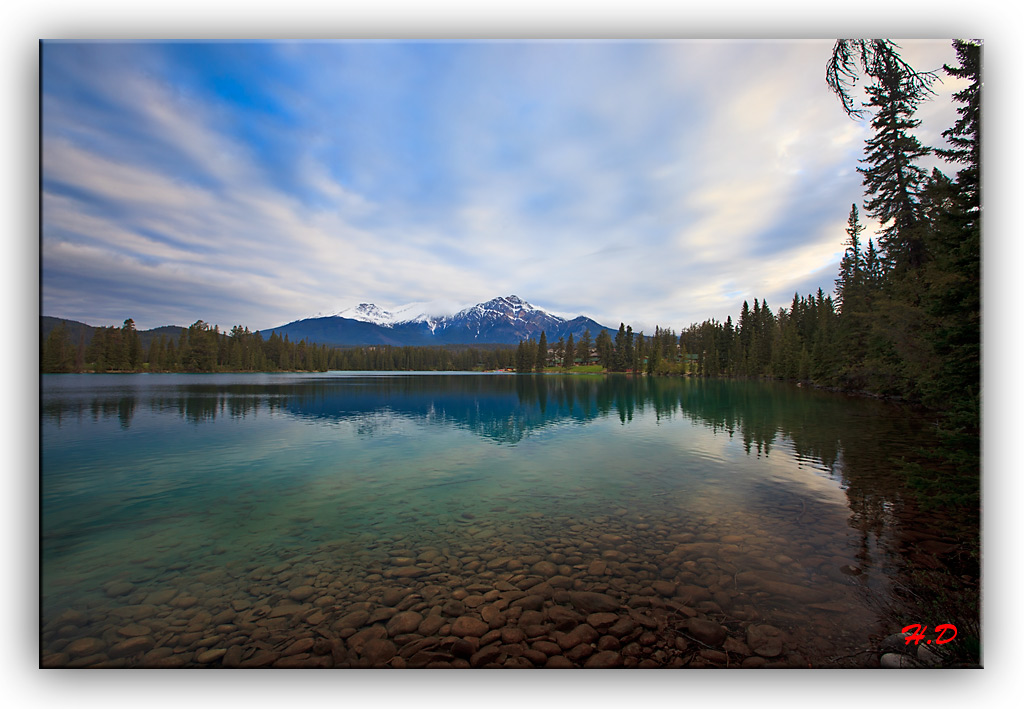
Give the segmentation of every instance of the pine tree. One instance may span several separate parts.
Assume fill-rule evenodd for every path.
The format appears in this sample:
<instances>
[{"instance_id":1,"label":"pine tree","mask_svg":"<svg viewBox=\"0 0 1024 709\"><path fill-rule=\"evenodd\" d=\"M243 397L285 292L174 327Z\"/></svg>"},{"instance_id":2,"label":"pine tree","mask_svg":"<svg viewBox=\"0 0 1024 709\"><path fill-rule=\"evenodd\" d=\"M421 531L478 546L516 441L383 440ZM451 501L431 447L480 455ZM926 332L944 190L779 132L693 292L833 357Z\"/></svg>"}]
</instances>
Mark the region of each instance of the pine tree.
<instances>
[{"instance_id":1,"label":"pine tree","mask_svg":"<svg viewBox=\"0 0 1024 709\"><path fill-rule=\"evenodd\" d=\"M859 167L868 198L864 206L868 214L884 225L879 234L879 245L884 253L887 269L899 272L919 268L925 260L924 245L921 233L917 228L919 220L918 194L926 172L914 162L932 152L922 145L912 132L921 122L912 118L922 97L909 83L901 66L890 57L885 57L881 63L875 84L866 88L870 99L866 106L878 109L871 123L876 134L866 141L864 163L868 167Z\"/></svg>"},{"instance_id":2,"label":"pine tree","mask_svg":"<svg viewBox=\"0 0 1024 709\"><path fill-rule=\"evenodd\" d=\"M721 375L731 375L733 372L733 352L734 348L735 332L731 318L731 316L728 316L722 333L721 345L719 349L720 371Z\"/></svg>"},{"instance_id":3,"label":"pine tree","mask_svg":"<svg viewBox=\"0 0 1024 709\"><path fill-rule=\"evenodd\" d=\"M538 373L542 373L547 365L547 358L548 344L546 335L546 331L542 331L537 350L535 366L535 371Z\"/></svg>"},{"instance_id":4,"label":"pine tree","mask_svg":"<svg viewBox=\"0 0 1024 709\"><path fill-rule=\"evenodd\" d=\"M650 376L658 373L661 362L662 349L663 347L662 342L663 334L659 327L656 326L655 334L652 340L650 349L647 358L646 372Z\"/></svg>"},{"instance_id":5,"label":"pine tree","mask_svg":"<svg viewBox=\"0 0 1024 709\"><path fill-rule=\"evenodd\" d=\"M867 248L864 259L864 275L866 291L869 294L880 287L883 279L883 270L881 257L876 248L873 239L869 239Z\"/></svg>"},{"instance_id":6,"label":"pine tree","mask_svg":"<svg viewBox=\"0 0 1024 709\"><path fill-rule=\"evenodd\" d=\"M572 333L570 333L564 347L563 364L563 368L568 369L572 368L574 366L575 352L575 347Z\"/></svg>"},{"instance_id":7,"label":"pine tree","mask_svg":"<svg viewBox=\"0 0 1024 709\"><path fill-rule=\"evenodd\" d=\"M758 346L754 354L755 358L758 376L769 374L771 362L771 350L774 340L775 318L766 300L763 300L757 322ZM715 365L716 373L718 370L718 361Z\"/></svg>"},{"instance_id":8,"label":"pine tree","mask_svg":"<svg viewBox=\"0 0 1024 709\"><path fill-rule=\"evenodd\" d=\"M981 114L982 82L981 78L982 48L980 41L955 40L953 45L960 63L957 67L944 66L945 73L956 78L967 79L971 82L965 89L954 94L953 98L962 104L957 110L960 117L954 126L942 133L953 148L935 150L939 155L947 160L966 165L957 175L957 183L966 202L968 212L980 211Z\"/></svg>"},{"instance_id":9,"label":"pine tree","mask_svg":"<svg viewBox=\"0 0 1024 709\"><path fill-rule=\"evenodd\" d=\"M859 118L864 114L863 109L854 108L852 90L858 79L858 72L876 78L888 71L895 70L903 76L907 92L920 99L934 93L930 87L937 78L935 72L918 72L901 58L898 51L900 47L888 39L839 39L834 46L832 56L826 66L826 81L830 89L840 100L846 115Z\"/></svg>"},{"instance_id":10,"label":"pine tree","mask_svg":"<svg viewBox=\"0 0 1024 709\"><path fill-rule=\"evenodd\" d=\"M85 339L85 332L83 331L80 335L75 354L74 371L77 372L81 372L84 370L86 346Z\"/></svg>"},{"instance_id":11,"label":"pine tree","mask_svg":"<svg viewBox=\"0 0 1024 709\"><path fill-rule=\"evenodd\" d=\"M679 334L678 344L680 363L680 371L684 376L690 374L690 361L685 339L685 332Z\"/></svg>"},{"instance_id":12,"label":"pine tree","mask_svg":"<svg viewBox=\"0 0 1024 709\"><path fill-rule=\"evenodd\" d=\"M125 368L133 371L137 370L141 367L142 359L142 349L140 337L135 327L133 319L129 318L123 322L121 334L122 340L124 344L124 362Z\"/></svg>"},{"instance_id":13,"label":"pine tree","mask_svg":"<svg viewBox=\"0 0 1024 709\"><path fill-rule=\"evenodd\" d=\"M104 329L104 360L107 369L111 369L117 371L125 371L128 367L127 354L122 335L122 330L115 327L108 327Z\"/></svg>"},{"instance_id":14,"label":"pine tree","mask_svg":"<svg viewBox=\"0 0 1024 709\"><path fill-rule=\"evenodd\" d=\"M748 376L752 373L749 367L749 356L754 327L748 302L744 300L741 310L738 327L738 355L736 364L738 373L743 376Z\"/></svg>"},{"instance_id":15,"label":"pine tree","mask_svg":"<svg viewBox=\"0 0 1024 709\"><path fill-rule=\"evenodd\" d=\"M526 354L526 343L522 340L520 340L517 347L516 354L516 369L517 373L528 373L532 368L528 362Z\"/></svg>"},{"instance_id":16,"label":"pine tree","mask_svg":"<svg viewBox=\"0 0 1024 709\"><path fill-rule=\"evenodd\" d=\"M74 352L71 346L65 323L61 322L58 326L51 331L43 346L41 356L41 371L51 373L73 372L74 362Z\"/></svg>"},{"instance_id":17,"label":"pine tree","mask_svg":"<svg viewBox=\"0 0 1024 709\"><path fill-rule=\"evenodd\" d=\"M635 370L636 368L636 353L634 343L634 335L631 326L627 326L625 334L625 351L623 357L624 364L624 369Z\"/></svg>"},{"instance_id":18,"label":"pine tree","mask_svg":"<svg viewBox=\"0 0 1024 709\"><path fill-rule=\"evenodd\" d=\"M165 353L165 357L163 369L170 372L177 371L181 366L179 354L178 353L180 348L176 348L173 338L167 342Z\"/></svg>"},{"instance_id":19,"label":"pine tree","mask_svg":"<svg viewBox=\"0 0 1024 709\"><path fill-rule=\"evenodd\" d=\"M581 337L577 348L582 365L587 366L590 362L590 351L593 346L592 336L588 327Z\"/></svg>"},{"instance_id":20,"label":"pine tree","mask_svg":"<svg viewBox=\"0 0 1024 709\"><path fill-rule=\"evenodd\" d=\"M926 402L941 406L947 413L946 427L975 437L956 444L974 452L968 459L976 462L979 453L976 437L980 429L981 349L981 278L980 267L982 202L981 197L981 43L956 40L954 46L961 66L944 68L949 75L971 80L967 87L953 96L961 105L957 110L960 117L952 128L944 132L952 148L938 152L946 159L966 165L957 174L955 184L938 171L934 171L922 199L929 228L929 243L935 257L925 270L922 306L932 325L924 335L934 359L934 369L922 384Z\"/></svg>"},{"instance_id":21,"label":"pine tree","mask_svg":"<svg viewBox=\"0 0 1024 709\"><path fill-rule=\"evenodd\" d=\"M848 237L845 251L840 263L840 272L839 277L836 281L836 300L841 312L849 290L852 301L856 299L858 289L863 285L863 259L859 237L865 228L859 221L857 205L853 204L850 213L846 230Z\"/></svg>"},{"instance_id":22,"label":"pine tree","mask_svg":"<svg viewBox=\"0 0 1024 709\"><path fill-rule=\"evenodd\" d=\"M190 326L182 335L183 346L180 350L183 368L188 371L199 372L213 372L216 366L217 350L216 331L210 329L209 325L202 320L198 320Z\"/></svg>"},{"instance_id":23,"label":"pine tree","mask_svg":"<svg viewBox=\"0 0 1024 709\"><path fill-rule=\"evenodd\" d=\"M149 364L149 371L157 371L164 368L165 350L164 337L161 335L152 340L147 356L146 360Z\"/></svg>"},{"instance_id":24,"label":"pine tree","mask_svg":"<svg viewBox=\"0 0 1024 709\"><path fill-rule=\"evenodd\" d=\"M839 277L836 281L836 301L839 306L841 317L837 325L837 342L839 349L836 359L838 371L831 373L846 378L849 385L856 389L863 389L865 385L862 374L864 358L867 352L867 341L872 322L869 310L869 288L873 287L869 279L867 259L861 252L859 235L865 229L859 222L856 204L851 210L846 231L848 237L846 250L840 264ZM868 252L874 266L877 259Z\"/></svg>"},{"instance_id":25,"label":"pine tree","mask_svg":"<svg viewBox=\"0 0 1024 709\"><path fill-rule=\"evenodd\" d=\"M598 356L598 360L602 367L607 370L612 370L614 365L614 349L611 337L607 330L602 329L596 337L595 346Z\"/></svg>"},{"instance_id":26,"label":"pine tree","mask_svg":"<svg viewBox=\"0 0 1024 709\"><path fill-rule=\"evenodd\" d=\"M624 323L620 323L620 326L615 337L614 344L613 371L624 371L628 365L626 342L626 329Z\"/></svg>"},{"instance_id":27,"label":"pine tree","mask_svg":"<svg viewBox=\"0 0 1024 709\"><path fill-rule=\"evenodd\" d=\"M86 349L85 356L86 362L92 365L93 371L98 372L105 371L106 367L105 350L106 352L106 327L99 327L94 330L92 338Z\"/></svg>"}]
</instances>

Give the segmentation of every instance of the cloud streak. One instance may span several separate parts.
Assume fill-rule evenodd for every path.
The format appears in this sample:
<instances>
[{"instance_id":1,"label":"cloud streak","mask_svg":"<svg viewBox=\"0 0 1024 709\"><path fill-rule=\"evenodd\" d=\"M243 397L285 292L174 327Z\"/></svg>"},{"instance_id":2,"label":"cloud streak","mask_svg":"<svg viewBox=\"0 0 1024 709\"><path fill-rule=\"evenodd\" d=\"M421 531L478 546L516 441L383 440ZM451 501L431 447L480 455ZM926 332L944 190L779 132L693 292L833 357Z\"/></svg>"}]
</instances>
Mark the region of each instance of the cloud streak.
<instances>
[{"instance_id":1,"label":"cloud streak","mask_svg":"<svg viewBox=\"0 0 1024 709\"><path fill-rule=\"evenodd\" d=\"M743 299L766 298L773 307L789 303L794 290L832 289L850 203L863 201L857 165L868 126L848 120L821 80L832 42L368 42L83 44L46 42L42 56L43 312L97 324L114 324L130 316L143 328L198 320L263 328L366 301L389 307L412 301L476 302L512 292L551 310L648 331L737 314ZM922 112L922 137L936 139L956 118L948 84ZM948 41L907 43L904 54L916 65L929 69L954 59Z\"/></svg>"}]
</instances>

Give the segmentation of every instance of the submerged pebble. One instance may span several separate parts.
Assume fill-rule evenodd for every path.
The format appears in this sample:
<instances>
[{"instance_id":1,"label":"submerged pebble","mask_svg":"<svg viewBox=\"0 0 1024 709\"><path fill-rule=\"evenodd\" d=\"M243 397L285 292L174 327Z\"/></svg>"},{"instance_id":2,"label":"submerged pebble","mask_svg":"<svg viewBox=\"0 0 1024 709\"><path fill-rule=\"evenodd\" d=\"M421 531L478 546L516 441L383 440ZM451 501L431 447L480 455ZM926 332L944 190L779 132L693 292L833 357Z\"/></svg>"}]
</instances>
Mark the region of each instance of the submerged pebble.
<instances>
[{"instance_id":1,"label":"submerged pebble","mask_svg":"<svg viewBox=\"0 0 1024 709\"><path fill-rule=\"evenodd\" d=\"M245 668L290 667L515 667L584 668L788 666L803 660L797 649L820 654L854 651L865 629L846 613L859 607L855 590L847 585L856 561L842 543L825 538L796 543L768 531L737 533L738 521L680 512L677 501L667 500L641 517L630 507L559 518L557 505L540 515L509 503L497 518L453 508L438 516L451 528L405 533L398 539L383 518L319 540L315 546L285 538L233 555L232 546L198 546L196 567L166 561L154 550L150 562L161 573L98 585L86 604L62 610L43 623L43 666L215 667ZM897 646L904 636L893 636L881 666L915 666L933 658L908 658ZM821 639L844 621L849 640L840 648ZM807 619L809 610L830 614L827 627ZM168 546L166 555L181 553L181 546ZM406 525L415 526L419 517L408 514Z\"/></svg>"}]
</instances>

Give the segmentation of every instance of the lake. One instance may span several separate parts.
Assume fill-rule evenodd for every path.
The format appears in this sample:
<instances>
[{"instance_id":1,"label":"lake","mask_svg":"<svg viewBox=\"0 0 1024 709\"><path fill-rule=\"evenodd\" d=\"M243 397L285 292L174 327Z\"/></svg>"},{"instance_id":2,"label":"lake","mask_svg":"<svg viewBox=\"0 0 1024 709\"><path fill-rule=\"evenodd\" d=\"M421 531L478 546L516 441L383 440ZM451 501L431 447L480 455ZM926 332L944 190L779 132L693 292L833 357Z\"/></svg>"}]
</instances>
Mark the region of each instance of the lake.
<instances>
[{"instance_id":1,"label":"lake","mask_svg":"<svg viewBox=\"0 0 1024 709\"><path fill-rule=\"evenodd\" d=\"M41 665L56 667L878 667L871 642L897 631L892 614L909 565L935 568L953 541L936 520L911 512L892 462L930 444L928 422L895 405L771 383L611 376L330 372L321 374L43 375L41 389Z\"/></svg>"}]
</instances>

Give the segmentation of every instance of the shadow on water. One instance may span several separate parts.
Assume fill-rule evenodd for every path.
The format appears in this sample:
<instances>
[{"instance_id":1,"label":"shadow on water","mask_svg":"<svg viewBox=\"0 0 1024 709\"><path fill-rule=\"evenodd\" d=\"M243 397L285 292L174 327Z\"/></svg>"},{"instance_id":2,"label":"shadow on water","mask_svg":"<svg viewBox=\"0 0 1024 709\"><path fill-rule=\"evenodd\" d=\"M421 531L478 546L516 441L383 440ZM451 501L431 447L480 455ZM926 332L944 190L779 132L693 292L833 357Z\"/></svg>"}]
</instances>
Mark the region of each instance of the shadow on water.
<instances>
[{"instance_id":1,"label":"shadow on water","mask_svg":"<svg viewBox=\"0 0 1024 709\"><path fill-rule=\"evenodd\" d=\"M894 468L933 442L929 420L896 405L771 383L619 376L475 375L324 375L247 376L242 375L79 377L64 374L44 377L41 405L44 510L73 516L75 495L60 500L48 498L46 479L61 472L47 467L47 443L86 422L117 422L117 430L130 434L139 421L158 429L172 419L199 427L220 422L243 422L283 416L298 422L328 425L350 424L356 436L374 437L393 422L402 420L468 432L512 456L537 437L564 427L613 424L640 429L639 421L661 424L684 420L739 448L747 459L771 461L780 456L834 483L844 492L856 563L844 565L838 580L857 584L890 624L901 619L935 625L951 618L910 618L906 613L923 610L949 579L956 579L961 606L955 611L968 622L977 621L976 593L963 602L964 586L977 589L977 518L920 511ZM47 526L44 513L45 555L89 551L83 540L96 530L157 525L176 516L172 505L152 505L140 491L136 510L129 501L111 515ZM812 494L795 489L781 496L767 479L750 484L751 512L785 519L797 536L816 500ZM707 579L699 554L680 567L679 579ZM486 477L432 478L426 487L485 484ZM666 506L678 496L662 473L638 470L662 486ZM772 563L767 560L757 579L770 590L784 588L785 582L770 576ZM725 653L715 649L688 662L714 666ZM440 516L448 531L464 529L467 519ZM383 488L359 504L365 506L392 493ZM174 494L200 483L182 478ZM932 613L950 612L947 606L932 604ZM852 666L872 666L862 658L845 663ZM304 534L301 526L288 528L300 540ZM217 492L227 500L235 493L227 489ZM348 661L363 662L364 656L358 652ZM743 575L737 570L733 585L740 585Z\"/></svg>"}]
</instances>

